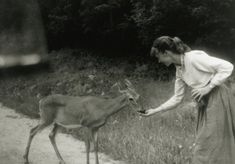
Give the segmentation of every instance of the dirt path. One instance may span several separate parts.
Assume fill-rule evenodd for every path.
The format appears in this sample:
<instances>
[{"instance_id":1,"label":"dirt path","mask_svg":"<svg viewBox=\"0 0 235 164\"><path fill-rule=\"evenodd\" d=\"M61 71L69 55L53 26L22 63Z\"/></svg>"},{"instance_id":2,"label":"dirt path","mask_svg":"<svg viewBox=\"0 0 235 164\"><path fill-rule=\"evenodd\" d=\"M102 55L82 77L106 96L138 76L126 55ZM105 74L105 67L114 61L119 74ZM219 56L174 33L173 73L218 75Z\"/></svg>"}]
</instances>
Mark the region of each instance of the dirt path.
<instances>
[{"instance_id":1,"label":"dirt path","mask_svg":"<svg viewBox=\"0 0 235 164\"><path fill-rule=\"evenodd\" d=\"M23 157L24 151L29 133L30 128L34 127L37 124L38 120L29 119L24 116L14 112L15 111L0 105L0 164L23 164ZM57 164L59 163L56 156L52 146L51 145L48 137L51 127L49 127L36 135L32 143L29 158L31 164ZM61 153L66 163L67 164L85 164L86 162L85 146L84 143L75 139L69 135L59 133L56 139ZM100 164L124 164L124 162L116 161L112 160L107 156L103 154L99 153ZM91 164L95 163L93 152L91 155Z\"/></svg>"}]
</instances>

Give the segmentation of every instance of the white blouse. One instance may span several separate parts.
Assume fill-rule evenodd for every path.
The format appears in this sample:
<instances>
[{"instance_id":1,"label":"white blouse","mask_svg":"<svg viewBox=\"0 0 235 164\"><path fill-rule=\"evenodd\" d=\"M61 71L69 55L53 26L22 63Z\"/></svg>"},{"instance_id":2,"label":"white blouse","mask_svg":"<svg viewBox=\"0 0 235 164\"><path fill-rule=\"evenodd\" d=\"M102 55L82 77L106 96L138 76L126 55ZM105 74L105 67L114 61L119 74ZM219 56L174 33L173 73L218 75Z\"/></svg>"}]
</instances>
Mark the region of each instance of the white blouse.
<instances>
[{"instance_id":1,"label":"white blouse","mask_svg":"<svg viewBox=\"0 0 235 164\"><path fill-rule=\"evenodd\" d=\"M181 60L182 65L176 67L176 73L175 88L174 95L168 100L159 107L163 110L171 109L175 107L181 103L184 97L186 87L188 86L192 88L198 88L206 86L206 85L217 86L221 85L232 73L233 69L233 65L229 62L215 57L210 56L206 53L203 51L195 50L183 54Z\"/></svg>"}]
</instances>

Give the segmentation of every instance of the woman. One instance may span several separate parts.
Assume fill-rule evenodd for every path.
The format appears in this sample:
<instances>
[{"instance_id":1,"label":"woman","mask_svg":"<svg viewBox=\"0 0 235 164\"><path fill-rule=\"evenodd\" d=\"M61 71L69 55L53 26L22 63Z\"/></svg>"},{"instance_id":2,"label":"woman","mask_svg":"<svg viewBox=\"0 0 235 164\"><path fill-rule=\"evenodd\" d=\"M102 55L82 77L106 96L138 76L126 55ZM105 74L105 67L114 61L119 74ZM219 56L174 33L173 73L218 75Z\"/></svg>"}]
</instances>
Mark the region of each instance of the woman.
<instances>
[{"instance_id":1,"label":"woman","mask_svg":"<svg viewBox=\"0 0 235 164\"><path fill-rule=\"evenodd\" d=\"M184 97L186 87L188 86L192 88L192 96L198 103L198 116L196 144L193 159L193 164L235 164L235 101L230 89L226 83L226 79L232 74L233 66L230 62L210 56L205 52L197 50L192 50L177 37L172 38L168 36L162 36L155 40L151 49L151 56L158 58L159 62L163 63L168 66L173 63L176 67L176 75L174 95L167 101L158 107L153 109L149 109L143 112L141 115L146 117L158 113L170 110L174 108L181 103Z\"/></svg>"}]
</instances>

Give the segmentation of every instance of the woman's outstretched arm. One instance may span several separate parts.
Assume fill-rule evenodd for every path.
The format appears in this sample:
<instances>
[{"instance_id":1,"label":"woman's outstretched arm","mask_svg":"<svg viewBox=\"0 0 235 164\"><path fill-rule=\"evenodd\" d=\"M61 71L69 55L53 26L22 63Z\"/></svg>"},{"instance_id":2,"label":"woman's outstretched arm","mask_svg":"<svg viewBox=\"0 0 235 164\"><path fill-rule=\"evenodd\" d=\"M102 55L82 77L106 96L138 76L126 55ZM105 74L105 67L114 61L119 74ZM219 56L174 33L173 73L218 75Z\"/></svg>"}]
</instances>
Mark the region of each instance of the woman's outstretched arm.
<instances>
[{"instance_id":1,"label":"woman's outstretched arm","mask_svg":"<svg viewBox=\"0 0 235 164\"><path fill-rule=\"evenodd\" d=\"M185 94L186 86L185 82L178 76L177 77L177 72L176 75L175 86L174 95L164 103L158 107L149 109L147 110L143 113L140 114L143 116L150 116L156 113L163 112L173 109L179 105L183 100Z\"/></svg>"}]
</instances>

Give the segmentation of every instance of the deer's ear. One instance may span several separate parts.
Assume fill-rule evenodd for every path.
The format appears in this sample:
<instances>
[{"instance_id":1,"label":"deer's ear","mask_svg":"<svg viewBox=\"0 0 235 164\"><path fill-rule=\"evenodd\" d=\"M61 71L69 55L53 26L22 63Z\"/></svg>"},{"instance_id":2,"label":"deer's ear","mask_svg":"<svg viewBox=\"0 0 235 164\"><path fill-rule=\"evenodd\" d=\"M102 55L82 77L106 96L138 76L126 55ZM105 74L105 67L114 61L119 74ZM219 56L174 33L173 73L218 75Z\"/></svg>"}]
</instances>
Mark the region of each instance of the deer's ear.
<instances>
[{"instance_id":1,"label":"deer's ear","mask_svg":"<svg viewBox=\"0 0 235 164\"><path fill-rule=\"evenodd\" d=\"M126 86L129 88L133 88L133 84L127 79L124 80Z\"/></svg>"},{"instance_id":2,"label":"deer's ear","mask_svg":"<svg viewBox=\"0 0 235 164\"><path fill-rule=\"evenodd\" d=\"M121 83L117 82L111 86L111 89L120 88L120 84Z\"/></svg>"},{"instance_id":3,"label":"deer's ear","mask_svg":"<svg viewBox=\"0 0 235 164\"><path fill-rule=\"evenodd\" d=\"M119 92L120 88L120 84L121 83L117 82L116 83L112 85L110 89L112 93L113 92Z\"/></svg>"},{"instance_id":4,"label":"deer's ear","mask_svg":"<svg viewBox=\"0 0 235 164\"><path fill-rule=\"evenodd\" d=\"M110 87L113 88L117 86L117 82L115 83Z\"/></svg>"},{"instance_id":5,"label":"deer's ear","mask_svg":"<svg viewBox=\"0 0 235 164\"><path fill-rule=\"evenodd\" d=\"M120 93L126 93L126 90L121 90L121 86L120 82L118 82L114 84L111 88L111 90L116 92L116 91Z\"/></svg>"}]
</instances>

